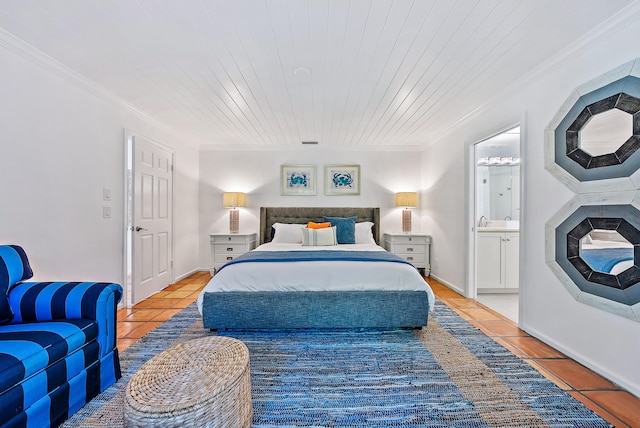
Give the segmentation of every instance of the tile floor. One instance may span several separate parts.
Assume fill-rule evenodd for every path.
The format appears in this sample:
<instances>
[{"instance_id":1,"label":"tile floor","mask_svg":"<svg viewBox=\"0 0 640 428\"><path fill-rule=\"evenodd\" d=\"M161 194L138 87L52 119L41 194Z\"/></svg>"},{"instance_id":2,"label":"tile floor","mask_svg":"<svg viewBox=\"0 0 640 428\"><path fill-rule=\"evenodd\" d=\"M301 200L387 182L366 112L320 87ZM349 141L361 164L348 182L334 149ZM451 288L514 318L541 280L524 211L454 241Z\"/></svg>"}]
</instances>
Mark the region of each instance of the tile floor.
<instances>
[{"instance_id":1,"label":"tile floor","mask_svg":"<svg viewBox=\"0 0 640 428\"><path fill-rule=\"evenodd\" d=\"M498 294L496 293L479 293L476 300L485 306L497 312L516 323L518 322L519 308L519 294L515 293Z\"/></svg>"},{"instance_id":2,"label":"tile floor","mask_svg":"<svg viewBox=\"0 0 640 428\"><path fill-rule=\"evenodd\" d=\"M474 300L465 298L429 277L428 280L438 298L445 304L497 342L524 360L546 377L597 413L616 427L640 427L640 399L625 391L588 369L520 330L515 322ZM200 272L169 286L162 291L128 309L118 310L118 347L121 352L147 333L196 300L200 291L210 279L209 272Z\"/></svg>"}]
</instances>

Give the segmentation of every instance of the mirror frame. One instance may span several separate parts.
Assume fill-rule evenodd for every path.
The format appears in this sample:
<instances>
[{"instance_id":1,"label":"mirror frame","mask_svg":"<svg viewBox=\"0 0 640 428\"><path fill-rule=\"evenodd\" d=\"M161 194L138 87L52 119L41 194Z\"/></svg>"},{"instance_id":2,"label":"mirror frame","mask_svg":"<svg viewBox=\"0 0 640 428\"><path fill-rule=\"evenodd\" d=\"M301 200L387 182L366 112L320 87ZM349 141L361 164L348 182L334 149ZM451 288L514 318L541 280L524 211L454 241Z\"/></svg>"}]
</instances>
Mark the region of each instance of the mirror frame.
<instances>
[{"instance_id":1,"label":"mirror frame","mask_svg":"<svg viewBox=\"0 0 640 428\"><path fill-rule=\"evenodd\" d=\"M594 208L580 207L576 212L578 219L582 216L584 219L566 233L566 258L582 277L589 282L621 290L626 290L640 282L640 258L636 253L640 244L640 230L623 218L619 217L592 217L588 213L597 211L603 212L619 213L616 215L637 214L629 211L630 206L601 206ZM594 270L590 264L582 258L580 246L580 240L595 229L600 229L616 231L633 245L634 265L617 275ZM628 296L623 293L618 293L609 298L624 303L631 301L635 304L640 302L640 293L636 296ZM563 233L570 225L566 224L576 218L572 215L556 229L556 233ZM605 297L602 292L596 288L595 294ZM557 251L555 257L562 256L562 252ZM581 286L582 281L578 281L577 286L585 291ZM563 260L559 262L566 271ZM563 238L557 238L557 242L563 242ZM571 277L573 272L567 272Z\"/></svg>"},{"instance_id":2,"label":"mirror frame","mask_svg":"<svg viewBox=\"0 0 640 428\"><path fill-rule=\"evenodd\" d=\"M604 75L576 88L561 107L545 130L545 168L555 177L577 193L609 190L613 186L620 190L633 190L640 189L640 60L634 60ZM592 115L609 110L616 108L632 115L633 135L613 153L597 156L593 156L580 149L578 134Z\"/></svg>"},{"instance_id":3,"label":"mirror frame","mask_svg":"<svg viewBox=\"0 0 640 428\"><path fill-rule=\"evenodd\" d=\"M546 254L546 262L565 288L576 300L609 312L617 314L636 321L640 321L640 246L640 192L617 192L608 197L607 205L600 205L601 200L594 200L590 195L578 194L547 222L545 234ZM597 228L617 231L634 245L634 266L615 276L594 271L579 255L579 240L589 232L593 226L585 226L586 219L596 219ZM595 278L590 278L590 271L597 274Z\"/></svg>"},{"instance_id":4,"label":"mirror frame","mask_svg":"<svg viewBox=\"0 0 640 428\"><path fill-rule=\"evenodd\" d=\"M621 92L595 102L585 107L565 131L566 156L573 160L586 170L623 164L640 149L640 102L640 98ZM613 152L600 155L593 155L582 149L580 141L580 133L594 116L615 109L630 115L629 120L632 124L632 135ZM640 80L628 75L625 79Z\"/></svg>"}]
</instances>

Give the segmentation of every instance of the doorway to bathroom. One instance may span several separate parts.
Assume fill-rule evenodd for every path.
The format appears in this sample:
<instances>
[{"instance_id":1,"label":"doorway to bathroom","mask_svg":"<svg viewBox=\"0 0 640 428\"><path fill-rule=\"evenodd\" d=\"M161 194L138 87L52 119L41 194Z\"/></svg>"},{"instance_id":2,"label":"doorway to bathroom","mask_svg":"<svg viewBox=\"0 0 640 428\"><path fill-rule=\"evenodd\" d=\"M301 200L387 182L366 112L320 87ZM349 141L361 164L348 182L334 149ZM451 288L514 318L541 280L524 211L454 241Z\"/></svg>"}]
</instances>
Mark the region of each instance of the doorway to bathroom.
<instances>
[{"instance_id":1,"label":"doorway to bathroom","mask_svg":"<svg viewBox=\"0 0 640 428\"><path fill-rule=\"evenodd\" d=\"M474 267L473 281L476 300L517 323L519 314L519 259L520 237L520 127L516 126L475 144L473 148L474 192L473 216Z\"/></svg>"}]
</instances>

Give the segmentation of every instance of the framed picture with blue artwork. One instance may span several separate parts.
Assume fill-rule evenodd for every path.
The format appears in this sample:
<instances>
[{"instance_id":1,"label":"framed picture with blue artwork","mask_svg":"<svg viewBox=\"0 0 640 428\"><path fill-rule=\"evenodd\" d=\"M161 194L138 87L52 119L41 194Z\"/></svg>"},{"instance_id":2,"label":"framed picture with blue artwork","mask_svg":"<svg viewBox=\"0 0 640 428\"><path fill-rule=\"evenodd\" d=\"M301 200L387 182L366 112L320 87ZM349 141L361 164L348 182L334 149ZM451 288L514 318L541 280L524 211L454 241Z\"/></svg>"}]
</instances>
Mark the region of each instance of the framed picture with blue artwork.
<instances>
[{"instance_id":1,"label":"framed picture with blue artwork","mask_svg":"<svg viewBox=\"0 0 640 428\"><path fill-rule=\"evenodd\" d=\"M316 195L316 165L281 165L281 195Z\"/></svg>"},{"instance_id":2,"label":"framed picture with blue artwork","mask_svg":"<svg viewBox=\"0 0 640 428\"><path fill-rule=\"evenodd\" d=\"M325 195L360 195L360 165L325 165Z\"/></svg>"}]
</instances>

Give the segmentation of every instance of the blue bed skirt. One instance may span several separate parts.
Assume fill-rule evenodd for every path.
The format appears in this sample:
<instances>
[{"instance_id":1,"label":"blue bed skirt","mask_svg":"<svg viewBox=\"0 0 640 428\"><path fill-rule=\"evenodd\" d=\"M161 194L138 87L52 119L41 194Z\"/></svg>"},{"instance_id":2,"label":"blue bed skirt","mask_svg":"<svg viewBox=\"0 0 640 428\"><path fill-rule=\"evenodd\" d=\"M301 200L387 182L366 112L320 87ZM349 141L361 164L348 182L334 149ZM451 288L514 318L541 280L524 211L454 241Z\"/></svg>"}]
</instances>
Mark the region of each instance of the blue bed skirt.
<instances>
[{"instance_id":1,"label":"blue bed skirt","mask_svg":"<svg viewBox=\"0 0 640 428\"><path fill-rule=\"evenodd\" d=\"M329 291L283 292L273 291L269 292L210 292L204 294L202 308L204 327L212 329L256 329L279 328L382 328L421 327L427 325L429 305L427 293L423 291Z\"/></svg>"}]
</instances>

